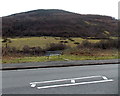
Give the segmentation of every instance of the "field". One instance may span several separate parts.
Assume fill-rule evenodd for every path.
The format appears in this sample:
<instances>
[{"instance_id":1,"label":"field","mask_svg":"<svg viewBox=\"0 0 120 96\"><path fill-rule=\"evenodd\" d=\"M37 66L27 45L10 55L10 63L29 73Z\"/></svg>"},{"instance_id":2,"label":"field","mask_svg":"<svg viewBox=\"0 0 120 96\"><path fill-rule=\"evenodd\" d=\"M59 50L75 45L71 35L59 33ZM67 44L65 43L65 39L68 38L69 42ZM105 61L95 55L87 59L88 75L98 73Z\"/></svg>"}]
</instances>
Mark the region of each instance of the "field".
<instances>
[{"instance_id":1,"label":"field","mask_svg":"<svg viewBox=\"0 0 120 96\"><path fill-rule=\"evenodd\" d=\"M75 41L69 41L71 40L67 39L64 40L64 38L56 37L26 37L24 38L9 38L12 42L8 44L8 46L13 47L15 47L19 49L23 48L24 45L27 45L31 47L40 46L41 48L45 48L51 43L60 43L60 41L66 41L68 42L66 43L65 44L71 47L74 47L78 44L74 44L75 42L80 43L84 40L86 39L78 38L70 38ZM99 42L101 40L95 40L89 39L88 41L95 43L95 42ZM4 47L4 44L3 45Z\"/></svg>"},{"instance_id":2,"label":"field","mask_svg":"<svg viewBox=\"0 0 120 96\"><path fill-rule=\"evenodd\" d=\"M107 49L103 50L105 49L93 48L94 49L90 48L77 48L76 46L80 44L82 42L86 40L87 39L79 38L74 38L76 37L69 38L53 37L27 37L23 38L9 38L11 41L11 43L8 43L8 46L13 47L15 47L20 50L26 45L28 45L30 47L34 47L38 46L42 48L43 49L47 48L48 47L50 43L60 43L62 40L62 44L63 43L67 45L71 47L70 48L63 50L63 55L59 56L61 57L55 56L50 56L49 60L47 56L28 55L22 54L15 53L17 54L11 53L13 54L8 54L4 56L3 55L2 62L5 63L14 63L37 62L55 61L78 60L93 60L110 59L115 59L119 58L118 55L118 49ZM89 39L87 40L91 42L92 43L96 43L100 41L100 40ZM3 46L5 46L5 43L3 43Z\"/></svg>"}]
</instances>

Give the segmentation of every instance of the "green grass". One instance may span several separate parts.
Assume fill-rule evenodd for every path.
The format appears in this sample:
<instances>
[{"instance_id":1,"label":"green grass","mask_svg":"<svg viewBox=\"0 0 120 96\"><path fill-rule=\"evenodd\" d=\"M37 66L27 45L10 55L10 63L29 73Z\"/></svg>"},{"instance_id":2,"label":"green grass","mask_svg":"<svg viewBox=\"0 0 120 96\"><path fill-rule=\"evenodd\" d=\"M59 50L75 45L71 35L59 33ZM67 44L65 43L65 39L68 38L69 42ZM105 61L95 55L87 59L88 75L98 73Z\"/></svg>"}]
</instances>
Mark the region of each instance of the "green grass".
<instances>
[{"instance_id":1,"label":"green grass","mask_svg":"<svg viewBox=\"0 0 120 96\"><path fill-rule=\"evenodd\" d=\"M41 48L45 48L51 43L59 43L61 41L67 41L69 42L65 44L69 46L71 47L74 47L78 45L74 44L75 42L79 42L80 43L84 40L86 40L79 37L79 38L76 37L75 39L75 37L71 39L76 40L73 42L67 39L65 40L60 40L60 37L24 37L26 38L10 38L12 42L13 43L9 43L8 46L13 47L17 47L15 48L19 49L23 48L24 45L29 45L27 46L33 47L40 46ZM89 39L88 41L95 43L101 41L99 40L95 40ZM5 45L3 42L3 47ZM56 40L55 38L56 38L58 39Z\"/></svg>"},{"instance_id":2,"label":"green grass","mask_svg":"<svg viewBox=\"0 0 120 96\"><path fill-rule=\"evenodd\" d=\"M6 63L19 63L34 62L40 62L55 61L59 61L74 60L98 60L113 59L118 59L118 56L82 56L68 55L63 55L59 57L57 56L52 56L48 59L49 58L45 56L37 57L23 57L17 58L7 59L3 59L3 61L1 62Z\"/></svg>"},{"instance_id":3,"label":"green grass","mask_svg":"<svg viewBox=\"0 0 120 96\"><path fill-rule=\"evenodd\" d=\"M13 47L17 46L15 47L19 49L23 48L24 45L27 45L31 47L39 46L43 48L45 47L50 43L58 43L58 41L57 41L52 37L47 37L46 39L43 37L28 37L24 38L15 38L10 40L13 42L8 45Z\"/></svg>"},{"instance_id":4,"label":"green grass","mask_svg":"<svg viewBox=\"0 0 120 96\"><path fill-rule=\"evenodd\" d=\"M117 37L109 37L112 39L120 39Z\"/></svg>"},{"instance_id":5,"label":"green grass","mask_svg":"<svg viewBox=\"0 0 120 96\"><path fill-rule=\"evenodd\" d=\"M48 60L48 57L43 56L37 57L39 56L26 56L20 55L20 56L13 54L15 55L11 54L10 56L3 56L3 61L1 62L6 63L17 63L34 62L39 62L56 61L73 60L95 60L112 59L117 59L118 57L118 53L117 55L118 50L91 50L90 48L90 50L83 48L85 49L79 49L79 50L75 48L71 48L71 49L64 50L65 55L63 55L58 58L58 56L51 56ZM60 40L60 37L27 37L23 38L10 38L12 42L12 43L7 44L11 47L16 47L18 49L22 49L24 45L29 45L27 46L33 47L40 46L41 48L45 48L51 43L59 43L61 41L67 41L69 42L65 44L69 46L71 47L73 47L77 46L77 45L73 43L78 42L80 43L85 40L87 39L77 38L78 37L70 38L75 41L71 41L68 39L64 40ZM93 43L99 42L101 40L97 40L89 39L87 40ZM115 37L111 37L114 38L115 40ZM75 54L77 53L78 55ZM4 47L4 44L3 45ZM74 54L71 54L72 53ZM85 54L82 54L83 53Z\"/></svg>"}]
</instances>

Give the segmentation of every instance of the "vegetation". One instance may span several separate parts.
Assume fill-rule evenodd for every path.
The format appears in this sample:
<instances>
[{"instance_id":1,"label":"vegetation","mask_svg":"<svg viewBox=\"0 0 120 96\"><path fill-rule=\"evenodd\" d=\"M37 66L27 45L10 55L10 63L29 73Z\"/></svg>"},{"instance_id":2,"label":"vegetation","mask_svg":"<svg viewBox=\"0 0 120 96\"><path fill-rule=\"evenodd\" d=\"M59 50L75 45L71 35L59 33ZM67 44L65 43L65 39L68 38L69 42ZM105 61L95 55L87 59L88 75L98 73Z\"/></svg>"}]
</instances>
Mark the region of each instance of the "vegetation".
<instances>
[{"instance_id":1,"label":"vegetation","mask_svg":"<svg viewBox=\"0 0 120 96\"><path fill-rule=\"evenodd\" d=\"M80 43L85 40L87 39L83 39L79 37L70 38L66 38L54 37L48 37L44 36L42 37L31 37L17 38L9 38L12 42L7 45L10 47L16 47L17 49L21 49L26 45L31 46L29 47L34 47L39 46L44 49L48 47L50 45L48 44L55 43L61 43L61 39L64 39L62 43L64 44L65 40L66 41L69 43L65 43L66 45L72 47L76 47L77 45L73 43L75 42L79 42ZM99 40L90 39L88 41L95 43L101 41L98 39ZM74 40L74 42L69 40L70 39ZM4 48L5 47L5 43L3 43Z\"/></svg>"},{"instance_id":2,"label":"vegetation","mask_svg":"<svg viewBox=\"0 0 120 96\"><path fill-rule=\"evenodd\" d=\"M98 56L100 57L96 56L83 56L69 55L63 55L59 57L57 56L51 56L49 59L45 56L38 57L36 56L32 57L34 56L28 57L30 56L26 57L16 57L14 58L10 57L12 58L8 57L2 59L4 60L1 62L6 63L18 63L33 62L40 62L55 61L59 61L74 60L97 60L112 59L116 59L119 57L114 55L115 56Z\"/></svg>"},{"instance_id":3,"label":"vegetation","mask_svg":"<svg viewBox=\"0 0 120 96\"><path fill-rule=\"evenodd\" d=\"M5 37L15 37L34 36L48 36L67 37L80 37L85 38L89 37L104 38L108 38L111 36L116 36L120 35L116 32L118 32L117 28L118 22L119 21L109 16L91 15L86 15L78 14L61 10L57 10L53 9L55 10L35 10L27 12L16 14L8 16L2 18L3 23L2 28L2 35Z\"/></svg>"},{"instance_id":4,"label":"vegetation","mask_svg":"<svg viewBox=\"0 0 120 96\"><path fill-rule=\"evenodd\" d=\"M96 43L92 43L87 40L84 40L82 43L77 46L77 47L82 48L93 48L106 49L111 49L116 48L114 49L119 49L120 47L119 43L120 41L119 39L112 39L110 40L101 40L101 41Z\"/></svg>"},{"instance_id":5,"label":"vegetation","mask_svg":"<svg viewBox=\"0 0 120 96\"><path fill-rule=\"evenodd\" d=\"M49 51L50 51L63 50L68 48L69 47L64 44L58 43L51 43L46 50Z\"/></svg>"},{"instance_id":6,"label":"vegetation","mask_svg":"<svg viewBox=\"0 0 120 96\"><path fill-rule=\"evenodd\" d=\"M117 37L119 37L118 30L117 29L119 25L118 23L119 23L117 19L108 16L94 15L86 15L78 14L62 10L58 10L54 9L55 10L35 10L12 15L3 17L2 20L3 21L2 28L2 33L3 37L2 42L3 47L2 50L3 59L3 63L9 63L30 62L38 62L45 61L66 60L90 60L109 59L113 59L118 58L118 50L120 46L118 43L119 41ZM45 57L45 53L48 51L57 51L55 50L60 50L62 51L62 55L58 58L57 56L51 56L49 59Z\"/></svg>"},{"instance_id":7,"label":"vegetation","mask_svg":"<svg viewBox=\"0 0 120 96\"><path fill-rule=\"evenodd\" d=\"M65 38L63 39L70 42L68 43L62 43L58 42L61 41L61 38L57 37L32 37L34 38L29 38L28 42L32 39L30 44L28 43L23 42L23 40L27 40L27 38L18 38L10 39L12 42L8 44L7 50L6 54L3 54L3 63L11 63L28 62L38 62L47 61L68 60L90 60L111 59L115 59L119 58L118 55L119 44L117 43L119 42L118 39L108 40L97 40L99 41L88 39L89 40L78 38L72 38L71 37L72 41L70 40L69 40L70 38ZM46 56L43 55L47 52L45 51L55 51L58 50L62 50L62 55L60 57L56 56L50 56L49 60ZM40 47L40 45L36 44L36 45L34 48L32 44L34 44L32 40L37 39L39 38L39 43L42 42L42 41L46 44L46 47ZM16 40L21 40L21 41L24 46L23 47L19 49L13 45L16 43L13 41L18 41ZM53 42L57 41L56 42L58 43L46 43L45 42L44 40L48 40L46 39L53 40ZM6 49L4 46L2 50L4 52ZM30 45L25 45L25 44L29 44ZM73 44L77 42L77 44ZM41 41L40 40L41 38ZM73 41L74 40L74 43ZM46 41L47 42L49 41ZM72 46L74 47L71 47Z\"/></svg>"}]
</instances>

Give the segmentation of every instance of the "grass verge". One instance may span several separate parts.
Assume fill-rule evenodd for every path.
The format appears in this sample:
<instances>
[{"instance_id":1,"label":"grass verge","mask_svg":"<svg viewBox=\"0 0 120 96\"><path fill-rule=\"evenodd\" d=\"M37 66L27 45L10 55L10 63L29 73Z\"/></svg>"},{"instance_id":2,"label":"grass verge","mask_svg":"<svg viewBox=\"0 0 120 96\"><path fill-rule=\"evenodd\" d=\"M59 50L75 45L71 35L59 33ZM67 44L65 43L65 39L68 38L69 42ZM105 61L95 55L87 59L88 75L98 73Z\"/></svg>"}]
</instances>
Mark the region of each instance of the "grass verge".
<instances>
[{"instance_id":1,"label":"grass verge","mask_svg":"<svg viewBox=\"0 0 120 96\"><path fill-rule=\"evenodd\" d=\"M47 56L33 57L24 57L14 58L16 57L12 58L3 58L3 61L1 62L6 63L8 64L9 63L19 63L34 62L40 62L55 61L62 61L77 60L98 60L113 59L118 59L118 56L114 55L115 56L82 56L68 55L60 55L62 56L57 57L59 56L51 56L50 55L49 60Z\"/></svg>"}]
</instances>

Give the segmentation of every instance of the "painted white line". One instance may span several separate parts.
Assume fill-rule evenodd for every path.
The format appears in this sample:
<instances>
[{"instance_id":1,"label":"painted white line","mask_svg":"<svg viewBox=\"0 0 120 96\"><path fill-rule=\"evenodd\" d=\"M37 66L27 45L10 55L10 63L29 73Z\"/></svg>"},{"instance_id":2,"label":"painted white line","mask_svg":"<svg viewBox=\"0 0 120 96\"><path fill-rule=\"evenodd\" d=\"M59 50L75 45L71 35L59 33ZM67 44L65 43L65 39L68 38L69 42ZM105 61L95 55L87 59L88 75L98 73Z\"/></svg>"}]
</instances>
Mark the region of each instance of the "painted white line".
<instances>
[{"instance_id":1,"label":"painted white line","mask_svg":"<svg viewBox=\"0 0 120 96\"><path fill-rule=\"evenodd\" d=\"M57 85L48 86L38 87L36 88L39 89L43 89L50 88L63 87L72 86L77 85L90 84L100 83L114 81L111 79L107 80L103 80L97 81L85 82L78 83L70 84Z\"/></svg>"},{"instance_id":2,"label":"painted white line","mask_svg":"<svg viewBox=\"0 0 120 96\"><path fill-rule=\"evenodd\" d=\"M31 84L32 89L33 88L36 87L36 84Z\"/></svg>"},{"instance_id":3,"label":"painted white line","mask_svg":"<svg viewBox=\"0 0 120 96\"><path fill-rule=\"evenodd\" d=\"M109 79L105 76L103 76L101 77L105 80L107 80Z\"/></svg>"},{"instance_id":4,"label":"painted white line","mask_svg":"<svg viewBox=\"0 0 120 96\"><path fill-rule=\"evenodd\" d=\"M54 80L49 81L37 82L32 82L30 83L31 87L36 87L36 84L47 83L57 82L64 81L74 80L85 79L94 78L101 77L103 76L89 76L87 77L74 78L66 79Z\"/></svg>"},{"instance_id":5,"label":"painted white line","mask_svg":"<svg viewBox=\"0 0 120 96\"><path fill-rule=\"evenodd\" d=\"M87 77L73 78L67 79L53 80L49 81L35 82L30 83L31 87L34 87L32 88L36 87L37 84L43 84L56 82L65 81L69 81L72 83L68 84L63 84L55 85L51 85L47 86L37 87L38 89L51 88L57 87L68 86L79 85L86 84L99 83L112 81L114 80L110 79L109 79L105 76L89 76ZM93 78L97 78L100 77L104 80L100 80L94 81L84 82L76 83L75 80L86 79Z\"/></svg>"},{"instance_id":6,"label":"painted white line","mask_svg":"<svg viewBox=\"0 0 120 96\"><path fill-rule=\"evenodd\" d=\"M75 83L75 80L71 80L71 83Z\"/></svg>"},{"instance_id":7,"label":"painted white line","mask_svg":"<svg viewBox=\"0 0 120 96\"><path fill-rule=\"evenodd\" d=\"M85 79L94 78L101 77L103 76L87 76L89 77L85 77L75 78L65 79L55 80L47 81L37 82L33 82L29 83L32 84L30 85L35 84L48 83L56 82L65 81L72 80Z\"/></svg>"}]
</instances>

